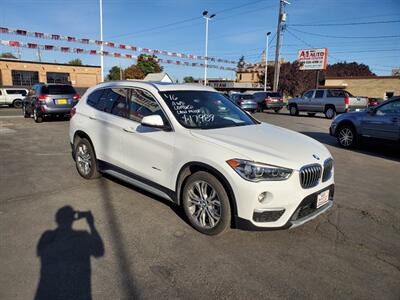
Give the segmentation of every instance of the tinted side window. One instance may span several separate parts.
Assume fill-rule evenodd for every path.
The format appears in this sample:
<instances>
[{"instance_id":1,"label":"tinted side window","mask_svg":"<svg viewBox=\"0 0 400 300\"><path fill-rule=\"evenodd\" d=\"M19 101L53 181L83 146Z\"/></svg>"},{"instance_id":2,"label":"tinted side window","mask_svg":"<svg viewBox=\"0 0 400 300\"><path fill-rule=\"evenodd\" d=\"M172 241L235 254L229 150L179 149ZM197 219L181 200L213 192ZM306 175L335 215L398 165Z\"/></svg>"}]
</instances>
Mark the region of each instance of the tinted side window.
<instances>
[{"instance_id":1,"label":"tinted side window","mask_svg":"<svg viewBox=\"0 0 400 300\"><path fill-rule=\"evenodd\" d=\"M324 93L324 90L317 90L315 94L315 97L313 98L322 98Z\"/></svg>"},{"instance_id":2,"label":"tinted side window","mask_svg":"<svg viewBox=\"0 0 400 300\"><path fill-rule=\"evenodd\" d=\"M166 119L162 111L157 102L152 95L148 92L144 90L138 89L130 89L129 110L129 119L137 122L141 122L142 118L146 116L158 114L163 118L164 122L166 122Z\"/></svg>"},{"instance_id":3,"label":"tinted side window","mask_svg":"<svg viewBox=\"0 0 400 300\"><path fill-rule=\"evenodd\" d=\"M104 89L104 91L98 100L96 107L99 110L104 112L109 113L123 117L126 117L126 89L120 88L113 88L109 89Z\"/></svg>"},{"instance_id":4,"label":"tinted side window","mask_svg":"<svg viewBox=\"0 0 400 300\"><path fill-rule=\"evenodd\" d=\"M100 97L103 93L105 91L101 89L93 92L87 97L87 104L95 108L97 107L97 104Z\"/></svg>"},{"instance_id":5,"label":"tinted side window","mask_svg":"<svg viewBox=\"0 0 400 300\"><path fill-rule=\"evenodd\" d=\"M307 92L302 96L305 98L311 98L313 94L313 91L309 91Z\"/></svg>"},{"instance_id":6,"label":"tinted side window","mask_svg":"<svg viewBox=\"0 0 400 300\"><path fill-rule=\"evenodd\" d=\"M0 95L2 95L2 91L0 89Z\"/></svg>"}]
</instances>

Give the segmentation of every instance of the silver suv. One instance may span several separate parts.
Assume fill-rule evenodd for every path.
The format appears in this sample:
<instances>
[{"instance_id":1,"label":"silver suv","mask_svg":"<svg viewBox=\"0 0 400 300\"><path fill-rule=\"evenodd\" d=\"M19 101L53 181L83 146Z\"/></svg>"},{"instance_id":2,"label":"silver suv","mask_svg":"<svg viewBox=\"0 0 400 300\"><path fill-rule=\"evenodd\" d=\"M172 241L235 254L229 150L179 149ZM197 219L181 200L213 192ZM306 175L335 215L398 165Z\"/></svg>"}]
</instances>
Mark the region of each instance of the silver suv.
<instances>
[{"instance_id":1,"label":"silver suv","mask_svg":"<svg viewBox=\"0 0 400 300\"><path fill-rule=\"evenodd\" d=\"M23 103L22 110L23 116L26 118L33 116L35 122L42 122L44 117L51 116L58 116L62 117L70 115L71 108L77 104L80 98L80 96L71 85L61 84L38 84L33 86Z\"/></svg>"},{"instance_id":2,"label":"silver suv","mask_svg":"<svg viewBox=\"0 0 400 300\"><path fill-rule=\"evenodd\" d=\"M337 113L342 113L350 111L355 111L366 110L368 103L368 99L365 97L355 97L345 90L333 89L314 89L306 92L300 97L296 97L289 100L287 107L291 115L296 116L303 111L308 113L308 115L313 116L319 112L325 114L326 118L331 119L335 117Z\"/></svg>"}]
</instances>

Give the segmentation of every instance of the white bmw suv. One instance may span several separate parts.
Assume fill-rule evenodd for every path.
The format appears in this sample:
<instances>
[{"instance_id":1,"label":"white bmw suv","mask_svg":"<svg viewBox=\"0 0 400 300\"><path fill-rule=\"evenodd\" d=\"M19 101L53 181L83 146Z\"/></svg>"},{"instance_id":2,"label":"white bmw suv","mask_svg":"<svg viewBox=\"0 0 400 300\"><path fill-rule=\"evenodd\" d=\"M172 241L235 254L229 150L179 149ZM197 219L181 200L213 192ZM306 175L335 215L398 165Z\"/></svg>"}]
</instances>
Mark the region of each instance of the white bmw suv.
<instances>
[{"instance_id":1,"label":"white bmw suv","mask_svg":"<svg viewBox=\"0 0 400 300\"><path fill-rule=\"evenodd\" d=\"M255 230L291 228L303 224L332 207L334 190L333 162L331 154L322 144L304 135L282 128L257 121L213 88L196 85L155 83L138 81L104 82L88 90L77 105L72 109L69 135L77 170L83 178L92 179L106 173L174 202L182 207L191 225L200 232L211 235L220 234L230 227Z\"/></svg>"}]
</instances>

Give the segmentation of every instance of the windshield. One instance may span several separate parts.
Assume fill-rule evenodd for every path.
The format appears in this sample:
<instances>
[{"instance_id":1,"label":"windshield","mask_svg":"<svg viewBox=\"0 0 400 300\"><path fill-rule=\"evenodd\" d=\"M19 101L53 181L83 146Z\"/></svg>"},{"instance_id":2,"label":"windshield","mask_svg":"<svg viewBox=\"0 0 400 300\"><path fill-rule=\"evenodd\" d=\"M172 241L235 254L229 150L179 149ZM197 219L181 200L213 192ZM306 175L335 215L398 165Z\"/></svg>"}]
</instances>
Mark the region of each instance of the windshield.
<instances>
[{"instance_id":1,"label":"windshield","mask_svg":"<svg viewBox=\"0 0 400 300\"><path fill-rule=\"evenodd\" d=\"M169 91L167 92L160 92L160 94L180 124L186 128L197 129L210 129L258 124L256 120L255 120L226 98L217 92L203 91Z\"/></svg>"}]
</instances>

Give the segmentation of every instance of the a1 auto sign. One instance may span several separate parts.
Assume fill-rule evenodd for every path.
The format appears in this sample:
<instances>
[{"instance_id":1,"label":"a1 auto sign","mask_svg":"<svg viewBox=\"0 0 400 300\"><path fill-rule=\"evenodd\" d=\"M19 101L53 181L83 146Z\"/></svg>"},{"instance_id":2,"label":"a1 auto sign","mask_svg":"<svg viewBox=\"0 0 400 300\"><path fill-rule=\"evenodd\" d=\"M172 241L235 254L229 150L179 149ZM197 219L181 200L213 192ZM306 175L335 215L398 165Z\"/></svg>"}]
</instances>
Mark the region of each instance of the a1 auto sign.
<instances>
[{"instance_id":1,"label":"a1 auto sign","mask_svg":"<svg viewBox=\"0 0 400 300\"><path fill-rule=\"evenodd\" d=\"M322 48L318 49L304 49L299 51L298 54L298 60L301 66L300 67L301 70L321 70L326 69L328 50L327 48Z\"/></svg>"}]
</instances>

